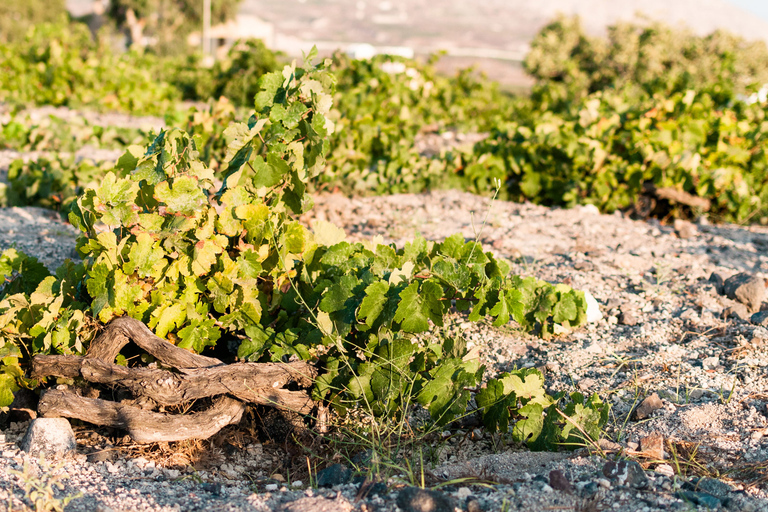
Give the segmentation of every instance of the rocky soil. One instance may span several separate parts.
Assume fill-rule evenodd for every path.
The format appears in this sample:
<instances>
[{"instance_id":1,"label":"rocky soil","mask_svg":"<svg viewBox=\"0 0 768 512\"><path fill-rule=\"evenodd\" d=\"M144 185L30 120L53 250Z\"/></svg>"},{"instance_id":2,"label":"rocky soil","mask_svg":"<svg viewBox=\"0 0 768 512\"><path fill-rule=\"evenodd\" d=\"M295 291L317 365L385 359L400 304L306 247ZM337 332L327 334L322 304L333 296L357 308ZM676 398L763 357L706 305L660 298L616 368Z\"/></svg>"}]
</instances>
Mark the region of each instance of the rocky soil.
<instances>
[{"instance_id":1,"label":"rocky soil","mask_svg":"<svg viewBox=\"0 0 768 512\"><path fill-rule=\"evenodd\" d=\"M19 509L28 486L58 474L62 485L54 497L79 495L66 506L67 511L201 510L372 511L514 510L637 511L715 509L768 511L768 305L764 300L768 263L768 228L679 222L671 226L614 215L601 215L593 208L558 209L496 201L453 190L426 194L352 199L338 195L318 195L315 208L303 221L328 220L344 228L351 240L375 237L400 245L417 235L437 241L457 232L482 241L486 249L511 261L515 272L588 290L600 304L602 319L546 342L510 326L498 329L452 313L443 331L465 336L489 368L499 372L516 367L540 367L550 391L577 389L598 394L611 405L611 420L599 445L556 453L530 453L501 436L485 433L470 422L425 441L422 449L428 471L409 475L406 466L387 481L373 484L339 466L299 473L294 469L305 463L305 452L286 452L284 440L255 433L253 417L239 429L229 429L209 443L138 445L116 433L75 424L76 452L42 460L19 449L28 421L10 422L0 434L0 502ZM76 231L54 213L38 208L0 208L0 250L13 246L37 256L52 269L73 254ZM435 491L417 491L422 477ZM356 463L365 469L365 456Z\"/></svg>"},{"instance_id":2,"label":"rocky soil","mask_svg":"<svg viewBox=\"0 0 768 512\"><path fill-rule=\"evenodd\" d=\"M433 500L437 510L622 510L631 511L727 507L733 510L768 510L768 421L767 330L762 314L768 229L679 223L674 227L598 213L588 206L568 210L502 202L453 191L426 194L352 199L336 195L318 196L316 208L305 220L325 219L344 227L351 240L381 236L384 241L400 244L418 234L435 241L456 232L482 240L487 249L513 262L515 271L589 290L599 302L604 317L597 322L546 342L513 328L496 329L486 324L470 324L458 313L450 317L446 330L466 335L492 370L534 366L544 370L551 391L576 388L598 393L612 405L611 422L599 446L572 452L534 454L470 427L446 434L433 453L428 471L435 481L473 477L494 485L450 485L433 496L415 495L404 475L372 490L332 473L329 487L315 488L277 474L285 457L277 442L251 440L248 444L218 453L202 471L182 455L136 456L136 445L84 427L77 429L78 453L63 458L64 494L83 493L66 510L201 510L216 506L224 510L420 510L418 502ZM72 254L75 232L52 213L33 207L0 210L0 248L15 245L41 257L52 268ZM27 424L14 422L4 431L0 465L0 503L8 500L8 489L21 498L20 471L25 463L38 468L38 461L17 448ZM754 279L727 280L738 273ZM635 462L613 463L626 457Z\"/></svg>"}]
</instances>

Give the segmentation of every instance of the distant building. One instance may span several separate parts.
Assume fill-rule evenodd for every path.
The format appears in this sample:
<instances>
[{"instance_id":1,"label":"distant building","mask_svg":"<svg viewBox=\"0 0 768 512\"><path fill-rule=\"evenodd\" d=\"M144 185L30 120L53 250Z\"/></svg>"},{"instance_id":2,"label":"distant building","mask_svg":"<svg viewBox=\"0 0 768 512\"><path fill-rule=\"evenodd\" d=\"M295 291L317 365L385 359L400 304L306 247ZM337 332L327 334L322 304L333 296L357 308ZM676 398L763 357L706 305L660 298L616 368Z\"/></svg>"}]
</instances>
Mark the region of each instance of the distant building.
<instances>
[{"instance_id":1,"label":"distant building","mask_svg":"<svg viewBox=\"0 0 768 512\"><path fill-rule=\"evenodd\" d=\"M362 60L369 59L379 54L398 56L410 59L414 58L414 52L413 48L404 46L381 46L377 47L366 43L355 43L347 45L346 50L347 55L354 59Z\"/></svg>"},{"instance_id":2,"label":"distant building","mask_svg":"<svg viewBox=\"0 0 768 512\"><path fill-rule=\"evenodd\" d=\"M225 57L227 53L237 40L253 38L260 39L270 48L274 47L275 32L272 24L252 15L240 14L235 19L211 27L211 31L212 47L217 58L221 58ZM202 36L200 32L195 32L190 34L187 40L190 46L201 46L202 42Z\"/></svg>"}]
</instances>

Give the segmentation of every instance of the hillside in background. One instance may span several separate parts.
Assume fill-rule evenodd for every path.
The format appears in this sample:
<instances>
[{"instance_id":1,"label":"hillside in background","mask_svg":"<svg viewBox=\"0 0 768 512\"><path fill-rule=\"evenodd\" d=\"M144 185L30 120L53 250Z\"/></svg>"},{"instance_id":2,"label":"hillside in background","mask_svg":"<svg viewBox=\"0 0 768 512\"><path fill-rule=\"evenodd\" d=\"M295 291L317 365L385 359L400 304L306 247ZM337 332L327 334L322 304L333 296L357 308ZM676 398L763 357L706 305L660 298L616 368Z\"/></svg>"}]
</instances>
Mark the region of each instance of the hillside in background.
<instances>
[{"instance_id":1,"label":"hillside in background","mask_svg":"<svg viewBox=\"0 0 768 512\"><path fill-rule=\"evenodd\" d=\"M261 17L273 23L277 31L310 40L353 41L384 45L404 45L416 48L429 47L451 48L456 47L483 47L515 51L528 42L539 29L559 13L579 15L590 31L599 32L606 26L620 20L636 19L638 13L672 24L683 23L699 33L707 33L721 27L749 39L768 39L768 22L723 0L566 0L489 0L482 2L469 2L457 0L286 0L279 2L268 0L244 0L241 10Z\"/></svg>"},{"instance_id":2,"label":"hillside in background","mask_svg":"<svg viewBox=\"0 0 768 512\"><path fill-rule=\"evenodd\" d=\"M257 16L272 25L272 30L266 31L267 45L293 55L299 55L315 44L324 52L357 43L366 43L378 46L400 46L410 48L419 56L439 50L448 50L450 58L445 61L448 67L464 66L475 63L494 78L513 84L525 84L526 80L519 63L535 33L559 13L580 16L585 27L592 33L599 33L607 26L619 20L638 20L638 14L674 25L685 25L701 35L717 29L725 29L748 39L768 39L768 22L724 0L536 0L486 0L481 2L458 0L298 0L243 0L240 13L245 16L243 25L252 24L250 16ZM67 0L70 11L81 14L90 10L91 0Z\"/></svg>"}]
</instances>

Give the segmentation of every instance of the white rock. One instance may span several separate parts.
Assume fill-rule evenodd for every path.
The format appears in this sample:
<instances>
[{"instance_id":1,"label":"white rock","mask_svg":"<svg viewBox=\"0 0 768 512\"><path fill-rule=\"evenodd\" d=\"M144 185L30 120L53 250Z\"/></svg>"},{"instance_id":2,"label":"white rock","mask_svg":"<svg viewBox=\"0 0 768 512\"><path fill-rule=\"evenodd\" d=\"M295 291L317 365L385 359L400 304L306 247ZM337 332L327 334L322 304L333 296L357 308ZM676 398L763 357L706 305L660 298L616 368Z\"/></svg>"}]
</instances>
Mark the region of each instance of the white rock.
<instances>
[{"instance_id":1,"label":"white rock","mask_svg":"<svg viewBox=\"0 0 768 512\"><path fill-rule=\"evenodd\" d=\"M581 206L581 209L584 214L599 215L600 213L598 207L592 204L586 204Z\"/></svg>"},{"instance_id":2,"label":"white rock","mask_svg":"<svg viewBox=\"0 0 768 512\"><path fill-rule=\"evenodd\" d=\"M303 487L303 482L300 480L296 480L291 483L292 487L298 488Z\"/></svg>"},{"instance_id":3,"label":"white rock","mask_svg":"<svg viewBox=\"0 0 768 512\"><path fill-rule=\"evenodd\" d=\"M671 478L672 477L674 476L674 469L668 464L660 464L655 468L655 472Z\"/></svg>"},{"instance_id":4,"label":"white rock","mask_svg":"<svg viewBox=\"0 0 768 512\"><path fill-rule=\"evenodd\" d=\"M589 292L585 290L585 298L587 305L587 309L586 313L587 317L587 322L592 323L596 322L603 318L603 315L600 309L599 305L593 295Z\"/></svg>"},{"instance_id":5,"label":"white rock","mask_svg":"<svg viewBox=\"0 0 768 512\"><path fill-rule=\"evenodd\" d=\"M278 489L278 485L276 484L268 484L265 486L265 490L268 491L275 491Z\"/></svg>"},{"instance_id":6,"label":"white rock","mask_svg":"<svg viewBox=\"0 0 768 512\"><path fill-rule=\"evenodd\" d=\"M595 342L584 348L586 352L595 354L599 354L603 352L603 348L599 343Z\"/></svg>"},{"instance_id":7,"label":"white rock","mask_svg":"<svg viewBox=\"0 0 768 512\"><path fill-rule=\"evenodd\" d=\"M29 426L25 435L20 444L21 449L26 452L32 454L40 454L67 453L76 449L76 442L74 433L69 422L66 418L36 418L30 422Z\"/></svg>"},{"instance_id":8,"label":"white rock","mask_svg":"<svg viewBox=\"0 0 768 512\"><path fill-rule=\"evenodd\" d=\"M457 498L461 499L465 499L470 496L472 495L472 494L471 490L467 487L461 487L457 490L456 494Z\"/></svg>"}]
</instances>

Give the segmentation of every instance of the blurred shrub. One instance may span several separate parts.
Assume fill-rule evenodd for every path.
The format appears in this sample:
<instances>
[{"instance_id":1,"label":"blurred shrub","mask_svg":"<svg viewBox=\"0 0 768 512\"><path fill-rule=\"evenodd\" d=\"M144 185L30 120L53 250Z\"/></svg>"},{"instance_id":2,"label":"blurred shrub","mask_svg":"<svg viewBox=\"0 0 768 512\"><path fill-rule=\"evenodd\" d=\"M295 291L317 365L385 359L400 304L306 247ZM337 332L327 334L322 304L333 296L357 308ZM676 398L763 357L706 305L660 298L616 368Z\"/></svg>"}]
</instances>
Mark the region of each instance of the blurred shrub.
<instances>
[{"instance_id":1,"label":"blurred shrub","mask_svg":"<svg viewBox=\"0 0 768 512\"><path fill-rule=\"evenodd\" d=\"M190 55L174 61L173 65L167 67L166 79L180 90L183 99L194 101L206 101L224 96L237 106L252 108L254 98L258 90L258 80L265 74L280 69L284 59L283 53L271 51L261 40L247 39L235 43L224 60L216 61L212 68L208 69L200 66L200 56Z\"/></svg>"},{"instance_id":2,"label":"blurred shrub","mask_svg":"<svg viewBox=\"0 0 768 512\"><path fill-rule=\"evenodd\" d=\"M14 104L83 107L147 114L161 114L170 108L179 96L176 90L167 83L157 79L158 69L162 64L154 57L134 51L118 55L106 43L93 40L88 29L82 24L68 24L63 20L55 24L42 24L31 28L23 40L11 43L0 43L0 101Z\"/></svg>"},{"instance_id":3,"label":"blurred shrub","mask_svg":"<svg viewBox=\"0 0 768 512\"><path fill-rule=\"evenodd\" d=\"M329 168L319 179L324 186L360 193L381 193L414 192L430 188L442 188L458 185L456 170L461 166L450 149L428 156L420 153L417 141L427 133L485 131L512 115L511 98L499 91L496 85L484 79L478 79L471 70L466 70L451 78L438 75L431 66L400 58L382 55L369 60L354 60L337 53L332 68L337 81L332 117L337 129L330 139Z\"/></svg>"},{"instance_id":4,"label":"blurred shrub","mask_svg":"<svg viewBox=\"0 0 768 512\"><path fill-rule=\"evenodd\" d=\"M5 43L22 40L30 27L38 24L54 22L67 15L65 0L5 0L0 3L0 41Z\"/></svg>"},{"instance_id":5,"label":"blurred shrub","mask_svg":"<svg viewBox=\"0 0 768 512\"><path fill-rule=\"evenodd\" d=\"M643 25L620 23L608 28L607 38L591 37L585 34L577 18L565 18L561 17L543 28L531 43L531 50L525 61L525 69L538 80L533 92L534 99L541 103L542 108L564 109L572 101L601 90L637 87L649 95L658 94L670 95L691 89L709 94L717 106L724 106L738 94L749 91L754 85L768 82L768 49L763 41L748 42L739 37L720 30L706 36L698 36L687 30L675 28L656 22Z\"/></svg>"}]
</instances>

